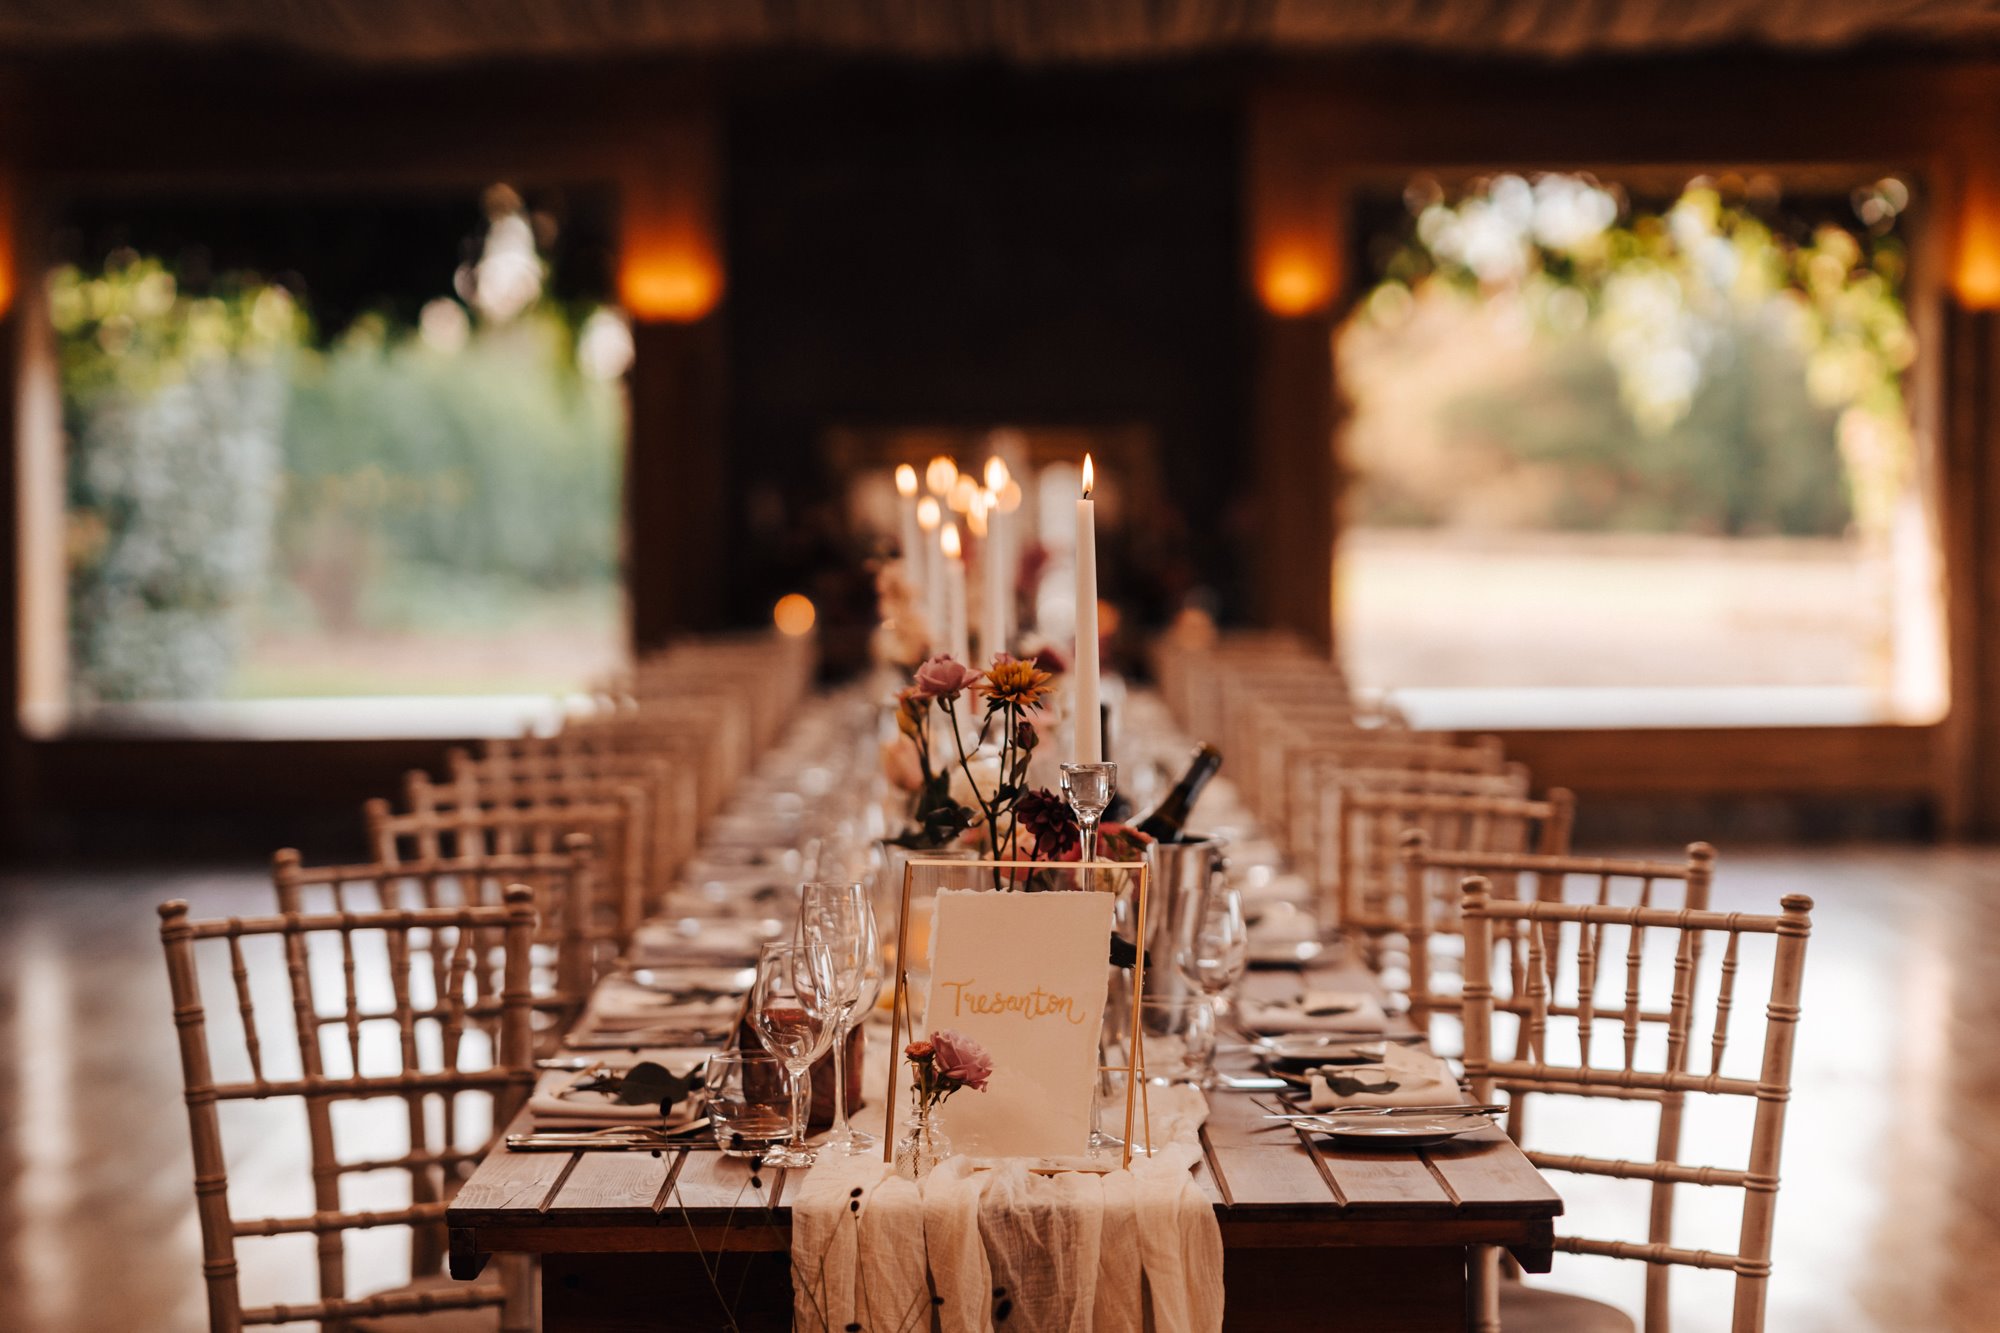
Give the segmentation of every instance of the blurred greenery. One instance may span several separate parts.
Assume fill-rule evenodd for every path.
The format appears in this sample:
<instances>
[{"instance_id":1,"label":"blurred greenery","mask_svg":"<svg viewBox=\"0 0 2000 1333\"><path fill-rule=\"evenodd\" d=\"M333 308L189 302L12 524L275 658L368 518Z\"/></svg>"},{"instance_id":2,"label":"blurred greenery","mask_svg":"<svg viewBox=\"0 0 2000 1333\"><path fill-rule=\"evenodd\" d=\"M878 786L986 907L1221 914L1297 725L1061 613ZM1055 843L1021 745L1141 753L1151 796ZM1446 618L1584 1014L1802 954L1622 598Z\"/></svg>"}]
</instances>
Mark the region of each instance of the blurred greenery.
<instances>
[{"instance_id":1,"label":"blurred greenery","mask_svg":"<svg viewBox=\"0 0 2000 1333\"><path fill-rule=\"evenodd\" d=\"M282 287L246 274L228 275L200 296L183 293L160 261L120 252L93 274L66 267L50 277L69 453L72 676L78 702L357 691L356 686L404 693L425 674L420 655L409 671L348 669L281 663L248 663L248 644L265 630L336 644L345 636L496 636L529 622L562 637L615 638L622 406L616 375L580 371L577 339L587 320L545 300L490 318L440 297L441 329L420 331L364 316L330 339L316 336L307 313ZM458 688L517 688L517 682L559 683L525 665Z\"/></svg>"},{"instance_id":2,"label":"blurred greenery","mask_svg":"<svg viewBox=\"0 0 2000 1333\"><path fill-rule=\"evenodd\" d=\"M1883 534L1913 475L1914 446L1901 384L1916 344L1900 295L1905 256L1893 223L1909 195L1893 178L1855 192L1852 227L1787 217L1775 194L1698 179L1661 211L1634 210L1617 190L1583 176L1479 180L1453 200L1428 181L1412 186L1406 230L1383 266L1384 276L1340 335L1343 379L1361 406L1350 438L1367 483L1358 493L1363 523L1803 535Z\"/></svg>"}]
</instances>

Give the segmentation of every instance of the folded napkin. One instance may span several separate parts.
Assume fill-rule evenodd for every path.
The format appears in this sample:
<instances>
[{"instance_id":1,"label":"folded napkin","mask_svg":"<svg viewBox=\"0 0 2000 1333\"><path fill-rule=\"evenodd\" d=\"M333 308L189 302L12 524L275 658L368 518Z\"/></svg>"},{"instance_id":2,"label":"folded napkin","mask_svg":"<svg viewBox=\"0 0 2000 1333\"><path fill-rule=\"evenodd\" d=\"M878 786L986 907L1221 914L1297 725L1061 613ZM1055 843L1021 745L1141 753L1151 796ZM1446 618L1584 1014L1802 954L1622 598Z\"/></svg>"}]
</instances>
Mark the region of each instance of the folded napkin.
<instances>
[{"instance_id":1,"label":"folded napkin","mask_svg":"<svg viewBox=\"0 0 2000 1333\"><path fill-rule=\"evenodd\" d=\"M1290 1001L1270 1002L1247 999L1238 1002L1243 1023L1253 1031L1264 1034L1280 1034L1296 1032L1381 1032L1386 1024L1386 1015L1378 999L1372 993L1357 991L1311 991Z\"/></svg>"},{"instance_id":2,"label":"folded napkin","mask_svg":"<svg viewBox=\"0 0 2000 1333\"><path fill-rule=\"evenodd\" d=\"M542 1073L530 1098L529 1109L537 1129L592 1129L622 1124L670 1129L694 1120L700 1099L691 1097L675 1105L672 1117L662 1118L656 1105L620 1105L610 1093L580 1088L600 1077L602 1070L573 1071L551 1070ZM620 1071L649 1060L682 1077L706 1061L706 1052L698 1049L663 1048L637 1051L606 1065Z\"/></svg>"},{"instance_id":3,"label":"folded napkin","mask_svg":"<svg viewBox=\"0 0 2000 1333\"><path fill-rule=\"evenodd\" d=\"M594 991L579 1027L592 1032L640 1031L661 1028L726 1029L733 1024L743 999L740 995L724 994L710 998L686 999L642 987L620 976L607 977Z\"/></svg>"},{"instance_id":4,"label":"folded napkin","mask_svg":"<svg viewBox=\"0 0 2000 1333\"><path fill-rule=\"evenodd\" d=\"M1381 1064L1324 1068L1311 1071L1310 1107L1317 1112L1346 1107L1385 1106L1424 1106L1456 1104L1465 1100L1456 1079L1443 1061L1423 1049L1391 1043L1385 1048Z\"/></svg>"}]
</instances>

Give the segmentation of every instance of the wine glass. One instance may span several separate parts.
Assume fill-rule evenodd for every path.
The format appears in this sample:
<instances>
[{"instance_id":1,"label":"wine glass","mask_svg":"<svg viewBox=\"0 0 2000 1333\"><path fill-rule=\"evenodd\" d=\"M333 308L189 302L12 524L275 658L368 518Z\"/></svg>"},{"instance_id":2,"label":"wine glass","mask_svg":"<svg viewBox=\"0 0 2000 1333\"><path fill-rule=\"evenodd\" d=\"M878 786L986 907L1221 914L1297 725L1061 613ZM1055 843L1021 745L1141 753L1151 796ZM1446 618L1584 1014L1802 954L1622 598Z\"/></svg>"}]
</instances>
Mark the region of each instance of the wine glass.
<instances>
[{"instance_id":1,"label":"wine glass","mask_svg":"<svg viewBox=\"0 0 2000 1333\"><path fill-rule=\"evenodd\" d=\"M1244 974L1248 959L1247 927L1238 890L1216 881L1187 900L1176 935L1176 961L1181 974L1201 992L1214 1012L1216 1028L1227 1022L1231 1007L1230 992Z\"/></svg>"},{"instance_id":2,"label":"wine glass","mask_svg":"<svg viewBox=\"0 0 2000 1333\"><path fill-rule=\"evenodd\" d=\"M860 882L823 881L804 884L801 895L800 938L803 943L824 947L830 960L831 997L836 1015L833 1045L835 1085L834 1098L834 1123L823 1144L839 1152L856 1153L875 1143L874 1136L853 1128L849 1122L846 1101L846 1052L848 1035L873 1007L883 985L883 968L872 904L864 887Z\"/></svg>"},{"instance_id":3,"label":"wine glass","mask_svg":"<svg viewBox=\"0 0 2000 1333\"><path fill-rule=\"evenodd\" d=\"M1099 820L1115 795L1117 787L1117 765L1111 762L1083 763L1064 762L1060 768L1063 794L1078 822L1081 833L1081 860L1086 864L1096 861L1096 834Z\"/></svg>"},{"instance_id":4,"label":"wine glass","mask_svg":"<svg viewBox=\"0 0 2000 1333\"><path fill-rule=\"evenodd\" d=\"M790 1082L791 1100L790 1142L765 1158L769 1164L788 1167L811 1166L817 1155L804 1145L811 1066L826 1051L837 1024L836 1007L829 1001L833 990L831 960L823 946L798 943L768 943L761 950L751 998L751 1024L767 1050L783 1062Z\"/></svg>"}]
</instances>

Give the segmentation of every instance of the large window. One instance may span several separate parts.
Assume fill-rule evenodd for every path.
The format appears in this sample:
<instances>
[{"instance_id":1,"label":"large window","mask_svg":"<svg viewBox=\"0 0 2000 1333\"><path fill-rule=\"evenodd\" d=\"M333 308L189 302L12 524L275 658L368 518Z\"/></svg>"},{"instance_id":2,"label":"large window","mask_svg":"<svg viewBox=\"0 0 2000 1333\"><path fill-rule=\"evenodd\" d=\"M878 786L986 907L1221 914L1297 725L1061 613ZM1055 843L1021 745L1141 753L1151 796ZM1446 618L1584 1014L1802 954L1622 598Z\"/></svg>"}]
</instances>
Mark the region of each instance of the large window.
<instances>
[{"instance_id":1,"label":"large window","mask_svg":"<svg viewBox=\"0 0 2000 1333\"><path fill-rule=\"evenodd\" d=\"M1359 475L1342 538L1337 581L1343 649L1359 683L1400 689L1417 719L1449 726L1932 720L1943 708L1935 543L1902 383L1917 347L1903 307L1904 254L1897 223L1911 200L1902 180L1878 179L1837 197L1787 197L1771 179L1702 178L1657 198L1580 175L1497 176L1449 190L1423 179L1369 221L1377 281L1336 341L1342 383L1353 404L1344 446Z\"/></svg>"},{"instance_id":2,"label":"large window","mask_svg":"<svg viewBox=\"0 0 2000 1333\"><path fill-rule=\"evenodd\" d=\"M608 248L601 200L496 187L457 198L395 201L121 201L78 205L59 241L65 260L50 276L49 304L59 357L68 482L69 700L72 722L275 716L270 700L377 700L453 696L531 696L580 688L618 663L625 649L617 555L624 370L632 352L628 330L606 300Z\"/></svg>"}]
</instances>

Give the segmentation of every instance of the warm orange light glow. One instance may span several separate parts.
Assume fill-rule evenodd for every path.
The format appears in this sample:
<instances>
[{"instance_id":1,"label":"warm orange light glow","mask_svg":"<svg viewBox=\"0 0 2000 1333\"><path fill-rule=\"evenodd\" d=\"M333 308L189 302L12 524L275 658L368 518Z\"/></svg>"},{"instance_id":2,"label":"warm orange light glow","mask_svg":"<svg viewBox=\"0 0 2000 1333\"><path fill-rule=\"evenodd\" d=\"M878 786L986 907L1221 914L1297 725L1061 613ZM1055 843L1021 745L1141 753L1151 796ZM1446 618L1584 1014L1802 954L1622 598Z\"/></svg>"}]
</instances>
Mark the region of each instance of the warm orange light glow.
<instances>
[{"instance_id":1,"label":"warm orange light glow","mask_svg":"<svg viewBox=\"0 0 2000 1333\"><path fill-rule=\"evenodd\" d=\"M1100 600L1098 604L1099 626L1099 638L1112 638L1116 636L1120 623L1120 616L1116 607L1108 601Z\"/></svg>"},{"instance_id":2,"label":"warm orange light glow","mask_svg":"<svg viewBox=\"0 0 2000 1333\"><path fill-rule=\"evenodd\" d=\"M900 464L895 470L895 483L898 494L906 498L915 496L918 485L917 477L914 467L908 464Z\"/></svg>"},{"instance_id":3,"label":"warm orange light glow","mask_svg":"<svg viewBox=\"0 0 2000 1333\"><path fill-rule=\"evenodd\" d=\"M816 610L813 603L805 595L792 593L780 598L774 606L773 619L775 626L779 632L791 637L798 637L810 632L816 621Z\"/></svg>"},{"instance_id":4,"label":"warm orange light glow","mask_svg":"<svg viewBox=\"0 0 2000 1333\"><path fill-rule=\"evenodd\" d=\"M0 316L6 315L11 309L16 292L14 241L15 225L11 181L0 178Z\"/></svg>"},{"instance_id":5,"label":"warm orange light glow","mask_svg":"<svg viewBox=\"0 0 2000 1333\"><path fill-rule=\"evenodd\" d=\"M961 473L951 485L948 497L948 504L955 511L961 513L969 512L979 492L978 484L970 474Z\"/></svg>"},{"instance_id":6,"label":"warm orange light glow","mask_svg":"<svg viewBox=\"0 0 2000 1333\"><path fill-rule=\"evenodd\" d=\"M1333 275L1328 266L1317 256L1301 248L1275 248L1259 265L1257 283L1260 300L1270 313L1283 317L1294 317L1322 310L1333 298Z\"/></svg>"},{"instance_id":7,"label":"warm orange light glow","mask_svg":"<svg viewBox=\"0 0 2000 1333\"><path fill-rule=\"evenodd\" d=\"M722 281L720 269L710 256L693 244L661 244L656 247L641 243L630 246L622 259L619 272L620 303L636 321L694 323L709 315L721 299Z\"/></svg>"},{"instance_id":8,"label":"warm orange light glow","mask_svg":"<svg viewBox=\"0 0 2000 1333\"><path fill-rule=\"evenodd\" d=\"M1094 487L1094 467L1091 455L1087 453L1082 466L1081 483L1081 496L1085 499L1091 498Z\"/></svg>"},{"instance_id":9,"label":"warm orange light glow","mask_svg":"<svg viewBox=\"0 0 2000 1333\"><path fill-rule=\"evenodd\" d=\"M962 542L957 525L953 523L946 523L941 530L940 542L941 550L947 559L955 561L961 559L963 553Z\"/></svg>"},{"instance_id":10,"label":"warm orange light glow","mask_svg":"<svg viewBox=\"0 0 2000 1333\"><path fill-rule=\"evenodd\" d=\"M968 530L974 536L984 540L988 534L988 514L995 502L990 492L981 489L975 493L972 503L966 512Z\"/></svg>"},{"instance_id":11,"label":"warm orange light glow","mask_svg":"<svg viewBox=\"0 0 2000 1333\"><path fill-rule=\"evenodd\" d=\"M1005 460L997 455L989 457L984 467L984 478L986 489L996 494L1004 490L1011 476Z\"/></svg>"},{"instance_id":12,"label":"warm orange light glow","mask_svg":"<svg viewBox=\"0 0 2000 1333\"><path fill-rule=\"evenodd\" d=\"M1021 505L1024 498L1024 491L1018 482L1010 477L997 497L998 507L1001 513L1014 513Z\"/></svg>"},{"instance_id":13,"label":"warm orange light glow","mask_svg":"<svg viewBox=\"0 0 2000 1333\"><path fill-rule=\"evenodd\" d=\"M926 496L918 504L918 523L925 532L936 530L941 522L942 511L936 497Z\"/></svg>"},{"instance_id":14,"label":"warm orange light glow","mask_svg":"<svg viewBox=\"0 0 2000 1333\"><path fill-rule=\"evenodd\" d=\"M1952 289L1960 304L1972 309L2000 309L2000 182L1992 168L1978 168L1967 173L1951 279Z\"/></svg>"},{"instance_id":15,"label":"warm orange light glow","mask_svg":"<svg viewBox=\"0 0 2000 1333\"><path fill-rule=\"evenodd\" d=\"M932 458L927 465L925 472L925 481L928 489L935 495L943 496L948 494L959 476L959 470L954 459L941 455Z\"/></svg>"}]
</instances>

